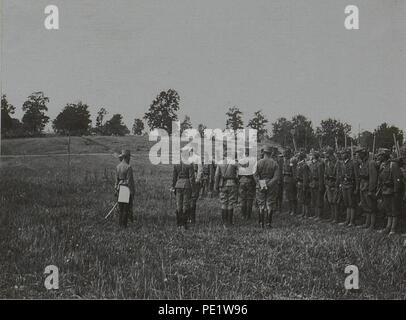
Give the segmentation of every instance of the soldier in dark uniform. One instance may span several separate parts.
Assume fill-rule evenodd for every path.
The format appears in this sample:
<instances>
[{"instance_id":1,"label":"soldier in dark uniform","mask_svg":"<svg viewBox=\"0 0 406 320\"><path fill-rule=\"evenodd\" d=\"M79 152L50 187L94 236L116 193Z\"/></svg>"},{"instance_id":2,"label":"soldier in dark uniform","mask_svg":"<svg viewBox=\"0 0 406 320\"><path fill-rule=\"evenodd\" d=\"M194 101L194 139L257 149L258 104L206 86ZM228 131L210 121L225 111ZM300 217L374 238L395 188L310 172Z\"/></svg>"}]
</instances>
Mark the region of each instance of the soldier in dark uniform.
<instances>
[{"instance_id":1,"label":"soldier in dark uniform","mask_svg":"<svg viewBox=\"0 0 406 320\"><path fill-rule=\"evenodd\" d=\"M270 146L264 146L264 158L258 161L256 171L254 175L254 178L256 182L256 197L259 209L259 222L263 229L265 226L265 219L268 227L271 227L273 214L275 211L277 206L278 186L279 176L280 172L278 163L272 159L273 148Z\"/></svg>"},{"instance_id":2,"label":"soldier in dark uniform","mask_svg":"<svg viewBox=\"0 0 406 320\"><path fill-rule=\"evenodd\" d=\"M116 180L115 189L118 194L121 185L129 187L130 192L130 196L129 203L118 203L119 211L119 225L124 228L126 228L128 223L128 219L133 220L132 215L133 200L135 192L135 188L132 168L130 164L131 155L130 150L123 150L118 159L122 158L121 162L117 165L116 170Z\"/></svg>"},{"instance_id":3,"label":"soldier in dark uniform","mask_svg":"<svg viewBox=\"0 0 406 320\"><path fill-rule=\"evenodd\" d=\"M247 148L245 152L245 156L239 162L238 177L239 175L239 197L241 205L241 210L243 218L247 220L251 219L253 205L255 197L256 187L254 176L256 164L256 159L250 158L249 155L249 148Z\"/></svg>"},{"instance_id":4,"label":"soldier in dark uniform","mask_svg":"<svg viewBox=\"0 0 406 320\"><path fill-rule=\"evenodd\" d=\"M283 155L280 154L279 150L275 147L274 149L273 147L272 159L278 164L278 168L279 172L278 173L278 177L277 196L276 211L278 212L282 212L283 196L283 176L282 172L283 168Z\"/></svg>"},{"instance_id":5,"label":"soldier in dark uniform","mask_svg":"<svg viewBox=\"0 0 406 320\"><path fill-rule=\"evenodd\" d=\"M338 184L337 175L337 160L334 154L334 150L331 148L327 148L326 153L325 167L324 174L324 182L326 191L325 192L326 198L330 211L330 218L328 221L333 223L337 223L338 221L337 195Z\"/></svg>"},{"instance_id":6,"label":"soldier in dark uniform","mask_svg":"<svg viewBox=\"0 0 406 320\"><path fill-rule=\"evenodd\" d=\"M401 212L401 205L404 189L401 177L401 173L399 163L396 159L390 159L390 151L387 149L381 149L378 154L381 163L379 171L378 184L382 198L383 209L387 218L387 224L385 228L379 232L384 233L389 233L391 236L397 232L398 219Z\"/></svg>"},{"instance_id":7,"label":"soldier in dark uniform","mask_svg":"<svg viewBox=\"0 0 406 320\"><path fill-rule=\"evenodd\" d=\"M309 214L310 194L309 183L310 171L309 167L306 162L306 155L303 151L298 154L298 159L296 179L297 185L297 197L300 213L301 211L301 217L306 218Z\"/></svg>"},{"instance_id":8,"label":"soldier in dark uniform","mask_svg":"<svg viewBox=\"0 0 406 320\"><path fill-rule=\"evenodd\" d=\"M378 173L377 166L374 160L370 160L368 150L364 148L359 148L355 151L359 159L359 168L358 166L359 178L360 202L360 207L364 213L366 217L365 224L359 227L370 229L368 230L373 230L375 225L377 206L376 197L378 177Z\"/></svg>"},{"instance_id":9,"label":"soldier in dark uniform","mask_svg":"<svg viewBox=\"0 0 406 320\"><path fill-rule=\"evenodd\" d=\"M177 209L176 212L177 226L187 229L187 225L191 204L192 188L195 182L194 168L192 164L187 164L182 161L180 164L176 164L173 171L172 190L176 195L176 205Z\"/></svg>"},{"instance_id":10,"label":"soldier in dark uniform","mask_svg":"<svg viewBox=\"0 0 406 320\"><path fill-rule=\"evenodd\" d=\"M357 203L357 199L356 197L359 191L358 170L356 163L351 159L351 150L346 148L343 152L343 157L342 170L340 178L340 185L342 192L342 196L344 207L346 211L346 220L339 224L345 226L355 226L355 210Z\"/></svg>"},{"instance_id":11,"label":"soldier in dark uniform","mask_svg":"<svg viewBox=\"0 0 406 320\"><path fill-rule=\"evenodd\" d=\"M313 151L312 160L310 166L309 165L310 171L310 179L311 201L311 206L313 210L315 220L320 220L322 212L324 197L324 165L320 159L320 153L317 151Z\"/></svg>"},{"instance_id":12,"label":"soldier in dark uniform","mask_svg":"<svg viewBox=\"0 0 406 320\"><path fill-rule=\"evenodd\" d=\"M296 213L297 204L296 183L296 165L294 161L292 161L292 152L290 148L286 148L284 152L283 162L282 163L283 185L283 190L285 191L285 195L289 208L289 215L295 215Z\"/></svg>"},{"instance_id":13,"label":"soldier in dark uniform","mask_svg":"<svg viewBox=\"0 0 406 320\"><path fill-rule=\"evenodd\" d=\"M220 191L221 213L223 224L224 226L233 224L233 215L235 207L237 202L238 186L238 169L237 165L234 160L230 159L226 157L226 151L224 148L224 152L225 152L223 161L217 165L215 176L214 190L217 192L218 190Z\"/></svg>"}]
</instances>

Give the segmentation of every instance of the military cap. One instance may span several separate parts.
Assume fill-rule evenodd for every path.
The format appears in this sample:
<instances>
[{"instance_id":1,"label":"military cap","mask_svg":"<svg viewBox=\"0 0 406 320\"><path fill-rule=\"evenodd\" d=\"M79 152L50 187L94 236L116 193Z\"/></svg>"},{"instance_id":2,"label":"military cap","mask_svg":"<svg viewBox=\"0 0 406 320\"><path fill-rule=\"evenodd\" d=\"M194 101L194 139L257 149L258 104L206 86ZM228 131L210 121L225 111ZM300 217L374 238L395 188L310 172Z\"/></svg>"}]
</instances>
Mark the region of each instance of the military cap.
<instances>
[{"instance_id":1,"label":"military cap","mask_svg":"<svg viewBox=\"0 0 406 320\"><path fill-rule=\"evenodd\" d=\"M334 149L330 147L327 147L325 151L325 154L329 156L334 154Z\"/></svg>"},{"instance_id":2,"label":"military cap","mask_svg":"<svg viewBox=\"0 0 406 320\"><path fill-rule=\"evenodd\" d=\"M266 153L272 154L274 152L274 148L270 145L265 145L263 148L263 152Z\"/></svg>"}]
</instances>

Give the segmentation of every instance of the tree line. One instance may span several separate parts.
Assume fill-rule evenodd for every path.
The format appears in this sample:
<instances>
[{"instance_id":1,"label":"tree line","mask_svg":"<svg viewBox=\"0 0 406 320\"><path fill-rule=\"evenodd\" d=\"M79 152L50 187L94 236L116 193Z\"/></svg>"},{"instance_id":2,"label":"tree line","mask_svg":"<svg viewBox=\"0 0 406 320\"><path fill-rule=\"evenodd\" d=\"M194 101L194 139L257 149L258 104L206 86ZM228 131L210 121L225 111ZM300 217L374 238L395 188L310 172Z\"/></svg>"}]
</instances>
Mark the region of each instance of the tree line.
<instances>
[{"instance_id":1,"label":"tree line","mask_svg":"<svg viewBox=\"0 0 406 320\"><path fill-rule=\"evenodd\" d=\"M231 106L226 113L225 129L239 130L247 127L257 130L258 140L270 140L284 147L288 147L307 150L328 146L341 148L353 144L361 145L372 150L375 142L375 147L392 148L394 143L393 136L402 143L403 139L403 132L395 126L385 123L378 126L373 132L364 130L354 134L352 127L348 123L332 118L322 120L317 128L305 115L298 114L289 119L281 117L270 123L262 110L255 111L252 117L245 126L243 119L243 112L236 106ZM126 135L131 133L124 123L122 115L117 113L108 118L108 110L102 106L97 113L95 124L93 127L88 105L82 102L76 103L68 103L52 122L52 127L55 133L61 135ZM23 116L21 121L13 117L16 108L7 100L6 94L1 96L1 134L3 138L41 136L50 119L47 115L49 99L43 92L33 92L22 105ZM146 133L145 123L150 130L158 128L165 129L170 135L172 131L172 122L178 120L180 97L177 91L173 89L169 89L158 94L143 117L134 119L131 132L135 135L142 135ZM192 127L191 117L186 115L180 123L181 132ZM202 136L206 125L201 123L196 127ZM267 128L269 123L272 127L271 132Z\"/></svg>"}]
</instances>

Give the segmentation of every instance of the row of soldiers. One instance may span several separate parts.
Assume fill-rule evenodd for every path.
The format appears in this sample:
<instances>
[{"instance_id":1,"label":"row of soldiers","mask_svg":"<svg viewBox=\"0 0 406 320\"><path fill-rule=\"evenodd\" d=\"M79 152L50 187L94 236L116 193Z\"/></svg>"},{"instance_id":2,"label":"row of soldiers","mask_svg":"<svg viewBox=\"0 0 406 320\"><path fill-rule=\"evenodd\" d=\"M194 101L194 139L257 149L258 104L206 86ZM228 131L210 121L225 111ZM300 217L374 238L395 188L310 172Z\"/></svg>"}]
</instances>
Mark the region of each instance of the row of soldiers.
<instances>
[{"instance_id":1,"label":"row of soldiers","mask_svg":"<svg viewBox=\"0 0 406 320\"><path fill-rule=\"evenodd\" d=\"M219 193L221 205L221 216L224 225L232 225L235 211L239 200L243 218L250 219L254 205L258 208L259 225L271 227L274 213L281 210L283 199L287 202L290 214L321 221L324 208L327 204L330 212L329 222L339 223L341 209L345 210L345 220L339 224L350 227L355 225L356 212L362 211L366 218L362 227L372 230L375 228L376 216L379 210L385 213L387 220L386 226L381 232L392 234L396 233L400 216L404 211L406 171L406 148L402 148L401 157L394 157L389 149L380 149L373 158L366 148L358 148L353 152L350 148L337 151L331 148L321 152L315 150L308 154L302 151L295 154L288 148L281 155L277 148L267 145L261 149L260 159L250 159L248 148L245 157L237 162L225 156L223 161L218 164L201 165L199 157L190 150L189 164L182 163L174 166L172 188L176 195L177 211L177 224L186 228L188 223L194 224L196 220L196 204L201 191L211 193ZM251 161L255 162L254 170L247 168Z\"/></svg>"}]
</instances>

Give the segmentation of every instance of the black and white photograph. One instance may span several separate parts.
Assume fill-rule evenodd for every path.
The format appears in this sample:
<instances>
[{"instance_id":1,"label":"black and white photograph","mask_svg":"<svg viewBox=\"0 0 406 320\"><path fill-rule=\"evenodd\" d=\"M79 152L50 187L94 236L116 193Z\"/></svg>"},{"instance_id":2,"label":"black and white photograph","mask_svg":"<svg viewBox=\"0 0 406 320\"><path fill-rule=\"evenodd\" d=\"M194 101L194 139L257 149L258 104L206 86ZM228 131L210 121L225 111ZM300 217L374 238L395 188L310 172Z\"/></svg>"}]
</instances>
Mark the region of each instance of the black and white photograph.
<instances>
[{"instance_id":1,"label":"black and white photograph","mask_svg":"<svg viewBox=\"0 0 406 320\"><path fill-rule=\"evenodd\" d=\"M406 0L0 0L1 147L0 152L0 300L155 300L151 315L156 319L210 317L214 315L249 316L253 311L250 301L266 302L270 309L274 300L406 300ZM203 302L188 306L184 301Z\"/></svg>"}]
</instances>

